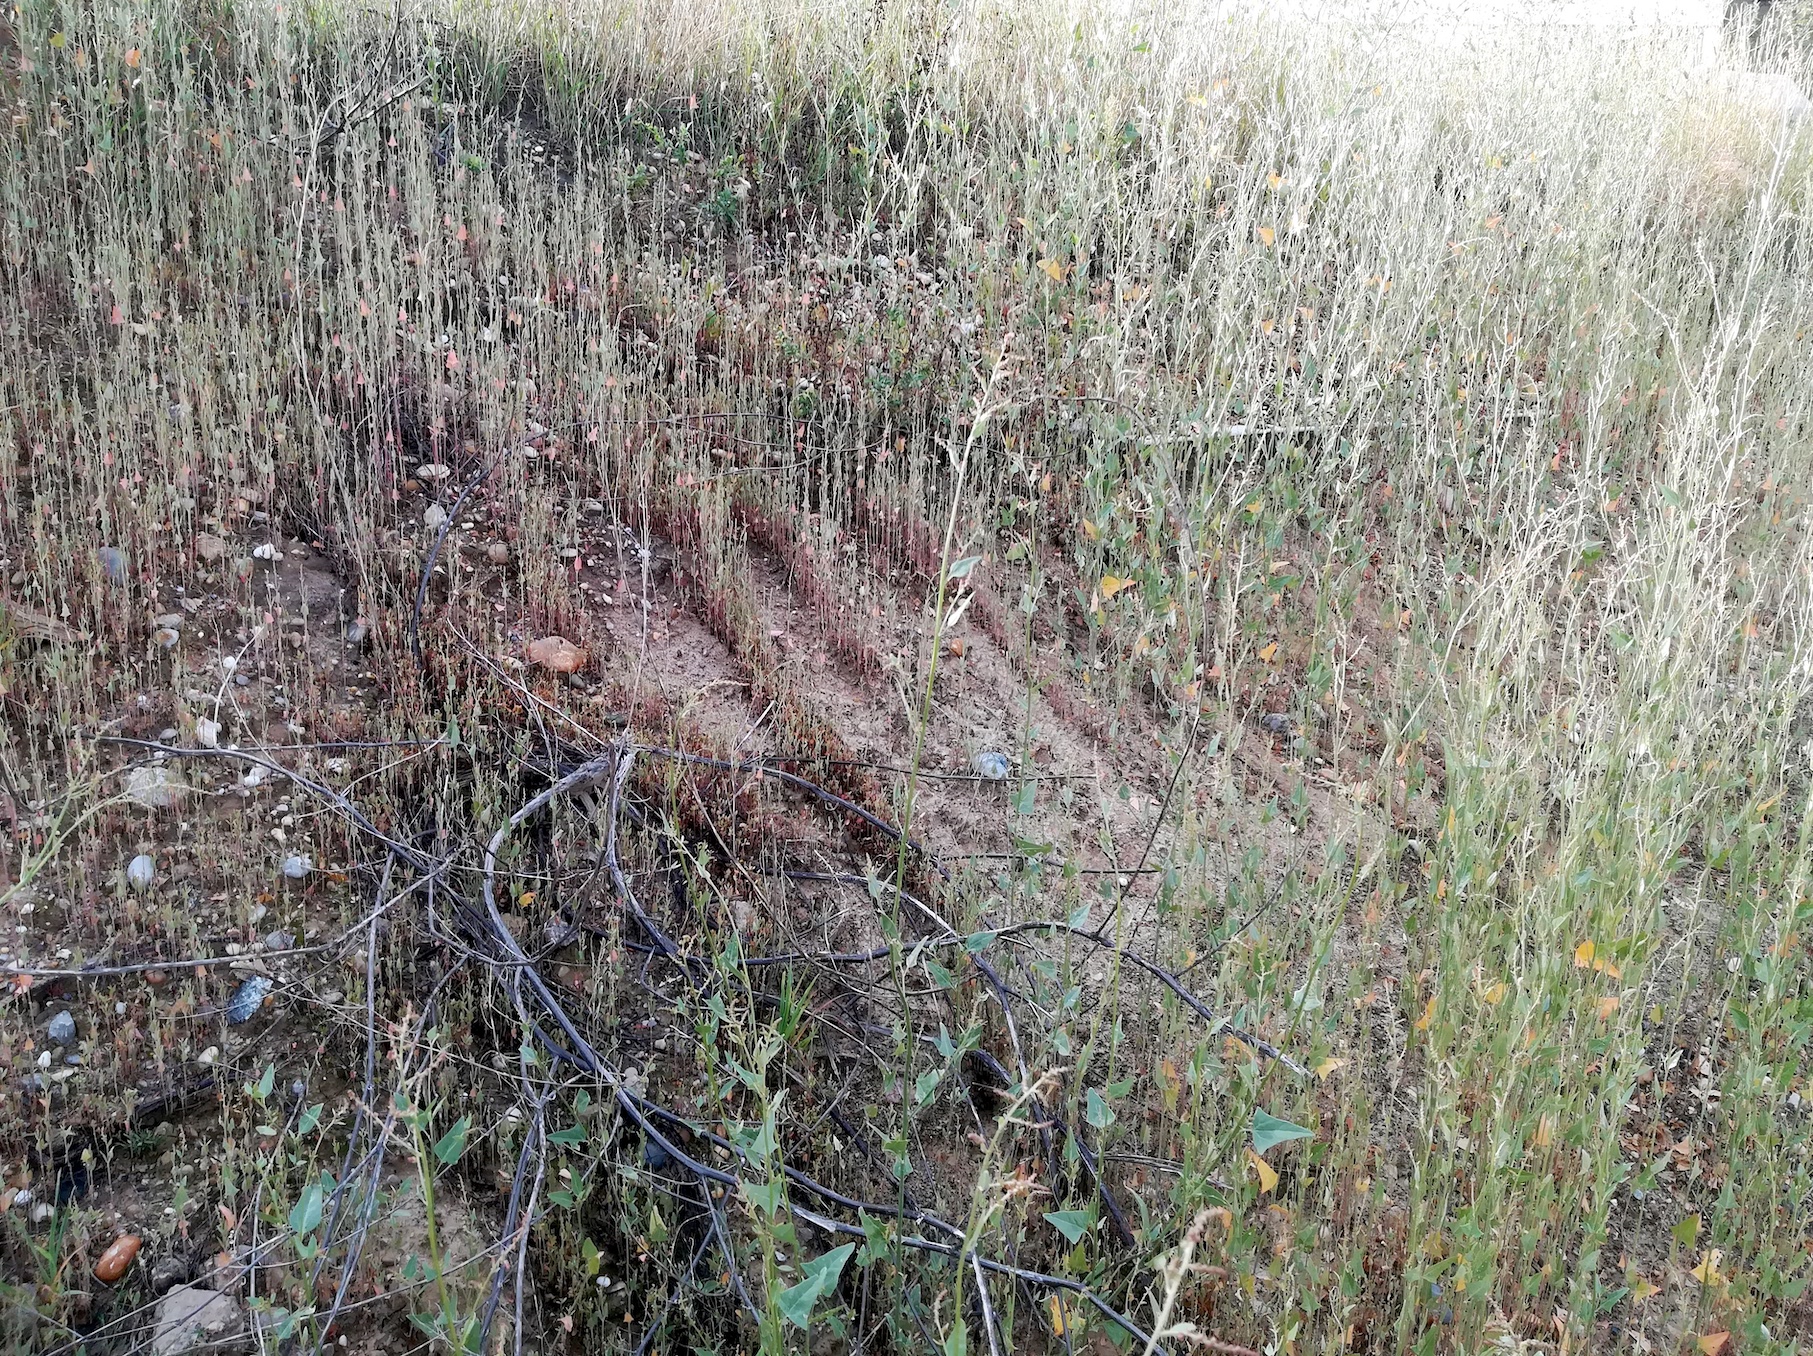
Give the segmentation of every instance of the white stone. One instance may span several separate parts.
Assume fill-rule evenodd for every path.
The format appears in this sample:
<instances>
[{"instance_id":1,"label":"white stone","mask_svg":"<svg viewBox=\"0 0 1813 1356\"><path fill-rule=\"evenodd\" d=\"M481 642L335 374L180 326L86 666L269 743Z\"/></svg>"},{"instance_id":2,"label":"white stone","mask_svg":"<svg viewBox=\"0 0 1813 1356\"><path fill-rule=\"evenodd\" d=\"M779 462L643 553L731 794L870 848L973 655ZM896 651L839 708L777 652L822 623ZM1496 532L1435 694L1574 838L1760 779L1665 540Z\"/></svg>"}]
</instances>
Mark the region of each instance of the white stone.
<instances>
[{"instance_id":1,"label":"white stone","mask_svg":"<svg viewBox=\"0 0 1813 1356\"><path fill-rule=\"evenodd\" d=\"M182 1356L202 1348L215 1346L241 1334L245 1329L245 1317L239 1305L228 1295L184 1284L168 1291L158 1306L157 1327L152 1348L153 1356Z\"/></svg>"}]
</instances>

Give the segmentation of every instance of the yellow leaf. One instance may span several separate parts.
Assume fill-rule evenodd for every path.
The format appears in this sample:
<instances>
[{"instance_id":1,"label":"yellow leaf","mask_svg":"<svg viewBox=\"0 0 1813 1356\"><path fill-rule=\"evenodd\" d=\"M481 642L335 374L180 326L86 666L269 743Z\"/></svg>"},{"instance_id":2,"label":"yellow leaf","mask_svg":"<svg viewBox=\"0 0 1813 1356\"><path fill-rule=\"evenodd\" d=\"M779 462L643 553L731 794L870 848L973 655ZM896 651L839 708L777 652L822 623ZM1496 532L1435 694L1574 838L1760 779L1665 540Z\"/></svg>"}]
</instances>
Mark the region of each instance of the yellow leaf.
<instances>
[{"instance_id":1,"label":"yellow leaf","mask_svg":"<svg viewBox=\"0 0 1813 1356\"><path fill-rule=\"evenodd\" d=\"M1596 1014L1600 1021L1607 1021L1619 1009L1620 1001L1617 996L1609 995L1600 998L1596 1005Z\"/></svg>"},{"instance_id":2,"label":"yellow leaf","mask_svg":"<svg viewBox=\"0 0 1813 1356\"><path fill-rule=\"evenodd\" d=\"M1053 1333L1060 1337L1065 1334L1067 1317L1064 1304L1059 1295L1053 1293L1047 1297Z\"/></svg>"},{"instance_id":3,"label":"yellow leaf","mask_svg":"<svg viewBox=\"0 0 1813 1356\"><path fill-rule=\"evenodd\" d=\"M1596 948L1594 942L1589 939L1579 943L1574 952L1574 964L1576 968L1585 968L1590 967L1594 959Z\"/></svg>"},{"instance_id":4,"label":"yellow leaf","mask_svg":"<svg viewBox=\"0 0 1813 1356\"><path fill-rule=\"evenodd\" d=\"M1278 642L1270 642L1258 652L1258 658L1265 663L1271 663L1278 650Z\"/></svg>"},{"instance_id":5,"label":"yellow leaf","mask_svg":"<svg viewBox=\"0 0 1813 1356\"><path fill-rule=\"evenodd\" d=\"M1274 244L1275 236L1275 232L1274 228L1268 226L1258 228L1258 234L1263 244L1269 248Z\"/></svg>"},{"instance_id":6,"label":"yellow leaf","mask_svg":"<svg viewBox=\"0 0 1813 1356\"><path fill-rule=\"evenodd\" d=\"M1497 981L1483 991L1479 997L1488 1005L1495 1006L1502 1002L1507 993L1507 985L1502 981Z\"/></svg>"},{"instance_id":7,"label":"yellow leaf","mask_svg":"<svg viewBox=\"0 0 1813 1356\"><path fill-rule=\"evenodd\" d=\"M1208 101L1206 97L1198 93L1192 93L1186 96L1186 102L1192 106L1205 109L1208 105Z\"/></svg>"},{"instance_id":8,"label":"yellow leaf","mask_svg":"<svg viewBox=\"0 0 1813 1356\"><path fill-rule=\"evenodd\" d=\"M1053 282L1061 282L1065 275L1065 270L1063 265L1054 259L1040 259L1038 266Z\"/></svg>"},{"instance_id":9,"label":"yellow leaf","mask_svg":"<svg viewBox=\"0 0 1813 1356\"><path fill-rule=\"evenodd\" d=\"M1258 515L1263 507L1263 500L1256 499L1245 506L1245 511L1250 515Z\"/></svg>"},{"instance_id":10,"label":"yellow leaf","mask_svg":"<svg viewBox=\"0 0 1813 1356\"><path fill-rule=\"evenodd\" d=\"M1331 1057L1323 1059L1313 1070L1319 1079L1325 1081L1332 1073L1345 1065L1346 1060Z\"/></svg>"},{"instance_id":11,"label":"yellow leaf","mask_svg":"<svg viewBox=\"0 0 1813 1356\"><path fill-rule=\"evenodd\" d=\"M1427 1031L1432 1023L1437 1004L1437 998L1436 994L1431 994L1426 1004L1423 1014L1414 1024L1415 1029L1419 1031Z\"/></svg>"},{"instance_id":12,"label":"yellow leaf","mask_svg":"<svg viewBox=\"0 0 1813 1356\"><path fill-rule=\"evenodd\" d=\"M1705 1356L1727 1356L1732 1350L1731 1334L1727 1329L1701 1336L1697 1340L1698 1347Z\"/></svg>"},{"instance_id":13,"label":"yellow leaf","mask_svg":"<svg viewBox=\"0 0 1813 1356\"><path fill-rule=\"evenodd\" d=\"M1544 1115L1540 1118L1538 1126L1532 1140L1533 1146L1545 1148L1550 1146L1553 1142L1556 1126L1553 1116Z\"/></svg>"},{"instance_id":14,"label":"yellow leaf","mask_svg":"<svg viewBox=\"0 0 1813 1356\"><path fill-rule=\"evenodd\" d=\"M1595 972L1603 973L1614 979L1621 979L1621 968L1615 963L1609 960L1600 959L1596 958L1593 965Z\"/></svg>"},{"instance_id":15,"label":"yellow leaf","mask_svg":"<svg viewBox=\"0 0 1813 1356\"><path fill-rule=\"evenodd\" d=\"M1692 1269L1691 1274L1703 1285L1721 1284L1725 1279L1718 1269L1723 1254L1720 1249L1711 1249L1705 1253L1699 1265Z\"/></svg>"},{"instance_id":16,"label":"yellow leaf","mask_svg":"<svg viewBox=\"0 0 1813 1356\"><path fill-rule=\"evenodd\" d=\"M1632 1303L1638 1303L1660 1293L1660 1288L1649 1281L1646 1277L1638 1276L1632 1287Z\"/></svg>"},{"instance_id":17,"label":"yellow leaf","mask_svg":"<svg viewBox=\"0 0 1813 1356\"><path fill-rule=\"evenodd\" d=\"M1117 593L1129 585L1133 581L1110 575L1104 575L1101 581L1100 588L1101 593L1104 598L1111 598Z\"/></svg>"},{"instance_id":18,"label":"yellow leaf","mask_svg":"<svg viewBox=\"0 0 1813 1356\"><path fill-rule=\"evenodd\" d=\"M1277 1187L1279 1179L1277 1172L1260 1156L1250 1148L1247 1155L1259 1177L1262 1193L1270 1194Z\"/></svg>"},{"instance_id":19,"label":"yellow leaf","mask_svg":"<svg viewBox=\"0 0 1813 1356\"><path fill-rule=\"evenodd\" d=\"M1091 521L1084 519L1080 524L1084 534L1089 540L1094 541L1099 539L1100 533L1098 528Z\"/></svg>"},{"instance_id":20,"label":"yellow leaf","mask_svg":"<svg viewBox=\"0 0 1813 1356\"><path fill-rule=\"evenodd\" d=\"M141 60L141 54L139 49L133 48L128 51L124 57L125 64L130 68L136 69L140 66Z\"/></svg>"}]
</instances>

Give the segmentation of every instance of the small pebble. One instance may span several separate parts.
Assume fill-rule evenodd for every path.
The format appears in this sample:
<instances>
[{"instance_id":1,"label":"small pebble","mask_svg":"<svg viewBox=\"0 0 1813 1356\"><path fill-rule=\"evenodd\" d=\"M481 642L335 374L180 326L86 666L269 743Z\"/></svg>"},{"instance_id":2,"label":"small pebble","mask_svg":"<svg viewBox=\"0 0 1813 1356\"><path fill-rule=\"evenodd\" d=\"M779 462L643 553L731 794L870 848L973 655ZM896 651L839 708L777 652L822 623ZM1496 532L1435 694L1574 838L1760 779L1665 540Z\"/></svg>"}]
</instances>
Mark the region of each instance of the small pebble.
<instances>
[{"instance_id":1,"label":"small pebble","mask_svg":"<svg viewBox=\"0 0 1813 1356\"><path fill-rule=\"evenodd\" d=\"M1009 763L1004 754L992 751L985 751L977 754L973 761L974 770L982 778L988 780L1005 780L1009 774Z\"/></svg>"},{"instance_id":2,"label":"small pebble","mask_svg":"<svg viewBox=\"0 0 1813 1356\"><path fill-rule=\"evenodd\" d=\"M198 1063L204 1066L212 1066L219 1057L219 1050L217 1046L210 1046L202 1052L198 1058Z\"/></svg>"},{"instance_id":3,"label":"small pebble","mask_svg":"<svg viewBox=\"0 0 1813 1356\"><path fill-rule=\"evenodd\" d=\"M273 931L264 938L264 945L268 951L286 951L294 947L295 941L293 934L281 931Z\"/></svg>"},{"instance_id":4,"label":"small pebble","mask_svg":"<svg viewBox=\"0 0 1813 1356\"><path fill-rule=\"evenodd\" d=\"M282 864L282 874L290 880L303 880L314 870L311 855L297 853L287 856Z\"/></svg>"},{"instance_id":5,"label":"small pebble","mask_svg":"<svg viewBox=\"0 0 1813 1356\"><path fill-rule=\"evenodd\" d=\"M47 1027L47 1036L52 1045L67 1045L76 1038L76 1024L72 1015L66 1010L54 1015Z\"/></svg>"},{"instance_id":6,"label":"small pebble","mask_svg":"<svg viewBox=\"0 0 1813 1356\"><path fill-rule=\"evenodd\" d=\"M486 555L489 561L496 565L502 565L508 562L509 556L509 549L506 543L500 542L492 542L487 547Z\"/></svg>"},{"instance_id":7,"label":"small pebble","mask_svg":"<svg viewBox=\"0 0 1813 1356\"><path fill-rule=\"evenodd\" d=\"M142 892L151 888L156 876L155 862L151 856L141 853L133 858L128 865L126 871L127 882L136 890Z\"/></svg>"}]
</instances>

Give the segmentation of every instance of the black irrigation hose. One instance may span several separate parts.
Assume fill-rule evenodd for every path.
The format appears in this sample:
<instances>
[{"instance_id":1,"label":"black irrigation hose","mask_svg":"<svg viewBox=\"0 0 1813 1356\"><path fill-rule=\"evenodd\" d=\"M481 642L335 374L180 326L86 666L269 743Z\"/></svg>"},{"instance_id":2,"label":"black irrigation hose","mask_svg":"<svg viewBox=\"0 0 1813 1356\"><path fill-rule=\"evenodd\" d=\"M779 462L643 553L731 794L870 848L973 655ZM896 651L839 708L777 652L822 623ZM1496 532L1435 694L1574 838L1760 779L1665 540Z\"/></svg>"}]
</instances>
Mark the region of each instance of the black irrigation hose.
<instances>
[{"instance_id":1,"label":"black irrigation hose","mask_svg":"<svg viewBox=\"0 0 1813 1356\"><path fill-rule=\"evenodd\" d=\"M637 903L615 859L615 826L632 757L639 752L718 770L773 776L847 812L925 856L947 880L950 874L925 847L854 803L800 776L761 762L735 762L623 742L563 775L516 811L485 846L481 908L444 883L453 862L433 858L383 833L349 798L252 751L177 748L150 741L110 737L108 741L172 756L237 759L266 768L334 806L351 825L383 843L393 858L427 878L431 895L438 886L452 901L454 918L477 949L470 957L506 970L519 1001L528 996L558 1031L548 1033L523 1010L524 1023L553 1058L592 1075L609 1087L621 1112L698 1183L742 1303L753 1312L756 1308L737 1270L721 1201L713 1199L712 1188L738 1189L744 1178L691 1156L656 1123L682 1128L746 1162L741 1148L635 1093L584 1036L502 920L494 897L498 850L512 831L565 793L610 785L607 857L617 888L657 952L689 973L700 958L686 956ZM964 1230L921 1209L860 1200L825 1185L794 1168L782 1168L788 1181L830 1206L921 1225L957 1242L902 1236L903 1247L968 1261L977 1271L1076 1295L1151 1349L1158 1341L1082 1283L996 1261L964 1246ZM1120 953L1172 990L1197 1016L1300 1073L1301 1067L1270 1045L1229 1026L1164 969L1132 953ZM1102 1180L1098 1159L1063 1120L1039 1105L1040 1118L1070 1135L1124 1241L1132 1233ZM793 1216L833 1236L864 1238L863 1229L790 1203ZM1012 924L1004 933L1043 929L1073 933L1099 948L1108 945L1100 935L1054 923ZM1006 1011L1010 992L999 974L982 957L972 956ZM801 872L796 877L867 885L866 878ZM485 1315L488 1327L501 1292L502 1262ZM495 467L495 461L463 489L455 510ZM426 568L410 630L413 648L428 572ZM902 892L922 912L949 931L933 910ZM833 955L801 959L878 960L867 955ZM992 1311L985 1307L982 1314L992 1345L995 1335ZM511 1230L527 1226L517 1215L514 1191ZM343 1302L347 1268L332 1312ZM997 1074L1012 1083L1005 1069L990 1057Z\"/></svg>"}]
</instances>

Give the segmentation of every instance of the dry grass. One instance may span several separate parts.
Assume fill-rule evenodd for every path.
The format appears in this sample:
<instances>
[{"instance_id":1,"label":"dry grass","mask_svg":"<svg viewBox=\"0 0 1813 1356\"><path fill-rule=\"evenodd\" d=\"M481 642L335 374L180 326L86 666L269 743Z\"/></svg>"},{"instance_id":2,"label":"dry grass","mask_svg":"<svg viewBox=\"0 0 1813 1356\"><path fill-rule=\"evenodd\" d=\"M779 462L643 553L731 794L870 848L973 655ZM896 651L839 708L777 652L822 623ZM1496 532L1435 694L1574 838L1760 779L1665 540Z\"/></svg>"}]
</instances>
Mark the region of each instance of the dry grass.
<instances>
[{"instance_id":1,"label":"dry grass","mask_svg":"<svg viewBox=\"0 0 1813 1356\"><path fill-rule=\"evenodd\" d=\"M285 1026L229 1050L215 1120L124 1134L121 1090L198 1065L229 980L86 979L80 1071L39 1075L51 980L27 972L0 1020L14 1189L81 1124L181 1193L170 1240L259 1249L261 1304L313 1341L353 1265L343 1221L300 1226L311 1188L357 1212L414 1191L503 1236L510 1190L528 1199L530 1284L507 1267L494 1323L482 1287L416 1270L379 1278L418 1296L416 1340L447 1347L804 1349L798 1285L839 1237L794 1207L865 1225L782 1177L792 1167L873 1204L916 1196L960 1230L959 1251L1061 1276L1121 1309L1257 1349L1381 1351L1791 1349L1809 1336L1809 755L1809 156L1805 134L1681 73L1664 49L1500 43L1438 51L1127 7L711 4L295 6L27 2L4 35L9 156L0 183L0 634L6 814L17 819L4 945L17 972L250 945L266 908L311 921L324 952L285 978ZM564 808L505 858L525 947L560 905L598 931L541 959L613 1071L577 1073L526 1027L511 966L460 961L461 912L411 893L375 928L373 839L294 797L266 821L236 772L168 759L197 793L177 812L124 797L118 733L294 746L284 765L334 786L476 899L480 845L553 774L613 739L797 771L960 865L949 880L855 814L742 771L644 755L613 810L640 899L692 959L653 958L584 811ZM928 1255L870 1216L865 1244L810 1310L815 1343L1041 1350L1129 1335L1067 1291ZM4 1215L25 1342L52 1346L129 1306L81 1279L108 1221L80 1201L48 1221ZM742 1194L667 1175L612 1092L632 1067L653 1097L725 1135ZM390 1132L420 1173L334 1194L394 1106ZM557 631L593 651L573 682L521 670L524 642ZM979 742L1011 755L1006 795L918 774L967 769ZM302 897L259 884L303 841L325 866ZM140 844L181 877L140 898L116 874ZM878 949L864 981L842 961L748 966L749 955ZM1256 1111L1313 1133L1253 1154ZM835 862L867 889L763 876ZM316 1089L292 1110L258 1078L267 1065ZM1139 962L1185 977L1213 1029Z\"/></svg>"}]
</instances>

